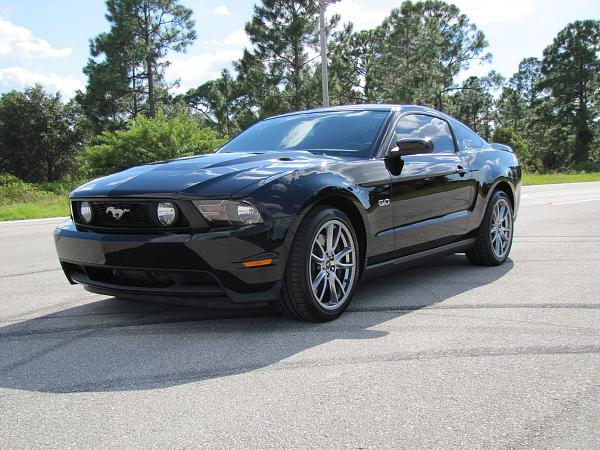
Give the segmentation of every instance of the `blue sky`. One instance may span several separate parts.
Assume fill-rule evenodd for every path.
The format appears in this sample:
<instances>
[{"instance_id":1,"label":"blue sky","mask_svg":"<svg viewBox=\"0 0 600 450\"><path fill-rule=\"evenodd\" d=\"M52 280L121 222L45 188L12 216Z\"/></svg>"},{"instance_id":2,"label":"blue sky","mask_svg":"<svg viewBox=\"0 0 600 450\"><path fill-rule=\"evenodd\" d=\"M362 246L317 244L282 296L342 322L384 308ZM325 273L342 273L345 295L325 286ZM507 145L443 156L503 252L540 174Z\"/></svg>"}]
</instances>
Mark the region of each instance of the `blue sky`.
<instances>
[{"instance_id":1,"label":"blue sky","mask_svg":"<svg viewBox=\"0 0 600 450\"><path fill-rule=\"evenodd\" d=\"M0 0L0 92L16 89L39 82L52 91L60 90L66 98L71 97L76 89L85 87L85 78L81 70L88 58L90 38L108 29L104 16L104 0ZM568 22L579 19L600 18L600 0L454 0L455 4L475 22L485 33L494 57L492 64L476 65L465 75L486 73L493 68L508 77L514 73L520 60L529 56L541 56L543 50ZM198 38L186 54L171 56L172 63L167 73L170 80L180 80L179 91L184 91L216 76L221 69L240 56L244 47L250 45L242 27L250 18L255 0L183 0L194 12ZM353 21L358 29L370 28L381 22L391 9L400 5L401 0L343 0L329 9L340 14L343 21Z\"/></svg>"}]
</instances>

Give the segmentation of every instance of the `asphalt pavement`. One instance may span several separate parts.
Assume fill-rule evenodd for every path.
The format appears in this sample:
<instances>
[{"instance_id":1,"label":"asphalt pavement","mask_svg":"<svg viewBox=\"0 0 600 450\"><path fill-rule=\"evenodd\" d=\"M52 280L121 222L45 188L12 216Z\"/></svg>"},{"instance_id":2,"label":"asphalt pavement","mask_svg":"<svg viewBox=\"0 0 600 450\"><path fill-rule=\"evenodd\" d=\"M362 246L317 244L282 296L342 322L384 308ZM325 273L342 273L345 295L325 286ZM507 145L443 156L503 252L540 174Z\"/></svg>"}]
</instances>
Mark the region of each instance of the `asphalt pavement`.
<instances>
[{"instance_id":1,"label":"asphalt pavement","mask_svg":"<svg viewBox=\"0 0 600 450\"><path fill-rule=\"evenodd\" d=\"M493 268L471 267L460 254L362 283L347 313L333 323L317 324L295 323L264 309L240 310L197 310L172 305L126 301L95 295L68 284L57 263L51 233L59 220L0 223L0 447L119 448L144 447L271 448L600 448L600 183L524 187L512 255L505 265Z\"/></svg>"}]
</instances>

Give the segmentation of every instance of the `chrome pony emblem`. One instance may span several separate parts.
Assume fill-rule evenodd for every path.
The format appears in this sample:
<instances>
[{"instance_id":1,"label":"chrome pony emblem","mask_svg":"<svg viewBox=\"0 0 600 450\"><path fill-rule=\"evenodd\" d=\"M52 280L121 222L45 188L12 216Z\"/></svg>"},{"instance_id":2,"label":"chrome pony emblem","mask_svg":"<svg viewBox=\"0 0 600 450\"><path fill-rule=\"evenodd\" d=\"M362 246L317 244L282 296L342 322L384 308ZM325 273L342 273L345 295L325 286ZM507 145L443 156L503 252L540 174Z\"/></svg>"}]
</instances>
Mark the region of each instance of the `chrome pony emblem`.
<instances>
[{"instance_id":1,"label":"chrome pony emblem","mask_svg":"<svg viewBox=\"0 0 600 450\"><path fill-rule=\"evenodd\" d=\"M124 209L116 208L111 206L106 209L106 213L109 214L109 212L116 221L120 220L125 213L130 212L130 209Z\"/></svg>"}]
</instances>

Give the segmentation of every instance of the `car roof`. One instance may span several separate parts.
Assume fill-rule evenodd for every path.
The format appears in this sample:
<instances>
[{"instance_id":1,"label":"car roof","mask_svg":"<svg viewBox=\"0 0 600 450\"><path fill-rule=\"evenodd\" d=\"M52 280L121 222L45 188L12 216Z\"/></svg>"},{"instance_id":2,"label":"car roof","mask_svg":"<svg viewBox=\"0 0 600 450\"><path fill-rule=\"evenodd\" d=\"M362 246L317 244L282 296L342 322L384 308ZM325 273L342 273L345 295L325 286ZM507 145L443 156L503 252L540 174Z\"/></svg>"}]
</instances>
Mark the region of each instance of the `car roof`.
<instances>
[{"instance_id":1,"label":"car roof","mask_svg":"<svg viewBox=\"0 0 600 450\"><path fill-rule=\"evenodd\" d=\"M398 112L408 112L406 111L420 112L445 116L446 115L434 109L418 105L383 104L355 104L351 105L345 105L330 107L325 107L287 113L270 117L266 120L279 117L283 117L303 114L329 112L354 111L377 111Z\"/></svg>"}]
</instances>

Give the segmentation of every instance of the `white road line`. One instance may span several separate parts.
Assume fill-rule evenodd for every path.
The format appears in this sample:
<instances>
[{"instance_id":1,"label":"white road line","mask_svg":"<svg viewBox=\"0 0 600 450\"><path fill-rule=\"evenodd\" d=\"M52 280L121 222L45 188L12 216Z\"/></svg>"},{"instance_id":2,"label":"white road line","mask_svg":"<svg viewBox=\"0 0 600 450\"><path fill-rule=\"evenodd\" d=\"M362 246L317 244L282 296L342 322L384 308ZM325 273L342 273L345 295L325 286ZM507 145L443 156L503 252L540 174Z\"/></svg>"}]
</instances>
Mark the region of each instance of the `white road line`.
<instances>
[{"instance_id":1,"label":"white road line","mask_svg":"<svg viewBox=\"0 0 600 450\"><path fill-rule=\"evenodd\" d=\"M596 201L600 200L600 199L596 198L591 198L593 199L587 199L568 201L564 202L550 203L552 205L561 205L574 203L587 202L592 201Z\"/></svg>"}]
</instances>

